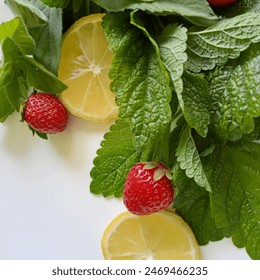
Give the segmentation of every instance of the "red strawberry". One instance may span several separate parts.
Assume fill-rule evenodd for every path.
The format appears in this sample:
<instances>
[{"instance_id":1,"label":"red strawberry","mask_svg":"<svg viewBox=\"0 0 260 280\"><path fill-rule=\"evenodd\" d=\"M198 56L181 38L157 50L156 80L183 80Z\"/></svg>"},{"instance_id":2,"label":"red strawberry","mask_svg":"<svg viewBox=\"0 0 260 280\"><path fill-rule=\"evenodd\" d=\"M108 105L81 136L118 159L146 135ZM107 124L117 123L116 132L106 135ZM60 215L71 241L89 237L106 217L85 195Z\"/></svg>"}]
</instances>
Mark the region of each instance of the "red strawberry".
<instances>
[{"instance_id":1,"label":"red strawberry","mask_svg":"<svg viewBox=\"0 0 260 280\"><path fill-rule=\"evenodd\" d=\"M208 0L209 4L213 7L223 7L233 4L237 2L237 0Z\"/></svg>"},{"instance_id":2,"label":"red strawberry","mask_svg":"<svg viewBox=\"0 0 260 280\"><path fill-rule=\"evenodd\" d=\"M64 106L58 98L51 94L43 93L35 93L30 95L26 102L25 107L23 111L23 119L27 122L30 127L38 132L45 134L52 134L56 133L61 132L66 128L68 120L67 112Z\"/></svg>"},{"instance_id":3,"label":"red strawberry","mask_svg":"<svg viewBox=\"0 0 260 280\"><path fill-rule=\"evenodd\" d=\"M126 179L124 187L123 196L123 201L127 209L131 212L137 215L142 215L149 214L160 211L170 205L173 200L174 192L171 181L170 170L162 164L157 162L152 162L150 163L138 163L133 166L129 172Z\"/></svg>"}]
</instances>

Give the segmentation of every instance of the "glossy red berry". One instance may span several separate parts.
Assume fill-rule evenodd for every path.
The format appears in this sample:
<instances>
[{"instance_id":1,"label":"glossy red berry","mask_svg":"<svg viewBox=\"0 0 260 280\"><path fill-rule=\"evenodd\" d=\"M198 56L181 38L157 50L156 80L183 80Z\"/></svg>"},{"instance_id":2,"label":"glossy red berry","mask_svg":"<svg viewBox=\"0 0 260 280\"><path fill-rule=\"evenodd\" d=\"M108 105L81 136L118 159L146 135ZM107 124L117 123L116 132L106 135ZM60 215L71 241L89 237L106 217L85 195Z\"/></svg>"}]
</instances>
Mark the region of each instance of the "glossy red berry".
<instances>
[{"instance_id":1,"label":"glossy red berry","mask_svg":"<svg viewBox=\"0 0 260 280\"><path fill-rule=\"evenodd\" d=\"M129 172L126 179L124 187L123 196L123 200L126 207L129 211L137 215L144 215L154 213L164 209L172 203L174 195L174 191L172 185L170 174L170 170L162 164L157 162L156 163L152 162L153 163L138 163L133 166Z\"/></svg>"},{"instance_id":2,"label":"glossy red berry","mask_svg":"<svg viewBox=\"0 0 260 280\"><path fill-rule=\"evenodd\" d=\"M210 6L214 7L219 8L223 7L228 6L237 2L237 0L208 0Z\"/></svg>"},{"instance_id":3,"label":"glossy red berry","mask_svg":"<svg viewBox=\"0 0 260 280\"><path fill-rule=\"evenodd\" d=\"M55 95L39 92L41 93L35 93L29 96L25 104L23 112L23 118L28 124L31 128L41 133L48 134L53 134L64 131L67 125L68 117L66 109L59 99Z\"/></svg>"}]
</instances>

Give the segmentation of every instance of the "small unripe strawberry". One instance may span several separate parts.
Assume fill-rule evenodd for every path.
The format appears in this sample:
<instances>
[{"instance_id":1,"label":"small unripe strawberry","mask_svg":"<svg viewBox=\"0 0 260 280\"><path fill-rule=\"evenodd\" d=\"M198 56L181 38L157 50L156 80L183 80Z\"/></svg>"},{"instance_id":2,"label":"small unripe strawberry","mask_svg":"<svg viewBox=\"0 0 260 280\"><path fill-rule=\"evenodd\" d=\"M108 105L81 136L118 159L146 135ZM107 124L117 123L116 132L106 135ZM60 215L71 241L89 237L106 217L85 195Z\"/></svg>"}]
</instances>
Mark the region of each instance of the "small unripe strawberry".
<instances>
[{"instance_id":1,"label":"small unripe strawberry","mask_svg":"<svg viewBox=\"0 0 260 280\"><path fill-rule=\"evenodd\" d=\"M142 215L151 214L157 212L166 208L172 203L174 195L174 191L172 185L170 172L169 168L165 167L162 163L156 162L149 163L138 163L133 166L129 172L126 179L124 186L123 197L123 201L127 209L131 212L137 215Z\"/></svg>"},{"instance_id":2,"label":"small unripe strawberry","mask_svg":"<svg viewBox=\"0 0 260 280\"><path fill-rule=\"evenodd\" d=\"M66 109L59 99L55 96L51 94L39 92L40 93L35 93L29 96L25 104L23 112L23 118L28 124L32 129L44 134L53 134L64 131L67 125L68 119L68 115Z\"/></svg>"}]
</instances>

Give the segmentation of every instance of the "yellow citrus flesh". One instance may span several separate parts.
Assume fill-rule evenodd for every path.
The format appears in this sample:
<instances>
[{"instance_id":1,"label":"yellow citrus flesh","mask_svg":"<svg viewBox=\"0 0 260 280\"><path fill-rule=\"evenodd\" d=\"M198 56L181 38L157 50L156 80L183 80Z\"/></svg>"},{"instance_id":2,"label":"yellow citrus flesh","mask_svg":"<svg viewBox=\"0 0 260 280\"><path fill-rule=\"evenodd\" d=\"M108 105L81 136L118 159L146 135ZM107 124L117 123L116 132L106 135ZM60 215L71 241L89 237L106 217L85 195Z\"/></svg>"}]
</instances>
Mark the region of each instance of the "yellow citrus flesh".
<instances>
[{"instance_id":1,"label":"yellow citrus flesh","mask_svg":"<svg viewBox=\"0 0 260 280\"><path fill-rule=\"evenodd\" d=\"M101 241L101 245L104 259L111 260L146 260L150 259L159 260L195 260L200 259L200 252L198 244L191 229L183 219L175 213L167 211L161 211L154 214L141 216L135 215L129 212L124 212L118 216L109 224L105 230Z\"/></svg>"},{"instance_id":2,"label":"yellow citrus flesh","mask_svg":"<svg viewBox=\"0 0 260 280\"><path fill-rule=\"evenodd\" d=\"M118 114L118 108L115 102L115 96L110 89L110 81L108 74L111 68L112 62L114 55L108 48L108 44L101 25L103 14L94 14L83 17L74 23L66 33L63 40L61 51L61 56L58 74L59 77L68 87L60 96L63 103L68 110L73 114L82 118L96 122L106 122L115 119Z\"/></svg>"}]
</instances>

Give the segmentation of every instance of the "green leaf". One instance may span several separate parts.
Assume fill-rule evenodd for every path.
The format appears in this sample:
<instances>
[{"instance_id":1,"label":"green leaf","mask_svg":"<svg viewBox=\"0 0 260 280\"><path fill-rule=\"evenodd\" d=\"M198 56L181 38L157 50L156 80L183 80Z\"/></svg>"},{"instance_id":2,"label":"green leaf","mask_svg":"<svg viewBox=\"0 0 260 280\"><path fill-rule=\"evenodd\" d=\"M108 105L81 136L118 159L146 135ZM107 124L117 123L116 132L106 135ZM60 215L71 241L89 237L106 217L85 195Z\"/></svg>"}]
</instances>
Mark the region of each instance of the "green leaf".
<instances>
[{"instance_id":1,"label":"green leaf","mask_svg":"<svg viewBox=\"0 0 260 280\"><path fill-rule=\"evenodd\" d=\"M50 7L63 8L65 8L68 4L71 1L69 0L41 0L42 2Z\"/></svg>"},{"instance_id":2,"label":"green leaf","mask_svg":"<svg viewBox=\"0 0 260 280\"><path fill-rule=\"evenodd\" d=\"M190 127L195 129L202 137L206 137L208 130L208 126L210 122L210 114L209 112L211 103L209 102L211 101L208 95L208 84L206 80L203 75L199 74L195 74L188 71L185 71L182 77L184 87L182 93L177 94L179 100L179 104L182 110L184 116Z\"/></svg>"},{"instance_id":3,"label":"green leaf","mask_svg":"<svg viewBox=\"0 0 260 280\"><path fill-rule=\"evenodd\" d=\"M183 89L183 83L181 78L183 73L183 64L187 61L186 46L187 34L186 36L187 28L183 27L176 24L170 24L165 27L162 33L158 36L157 41L159 48L161 58L165 66L168 71L172 81L175 90L179 95Z\"/></svg>"},{"instance_id":4,"label":"green leaf","mask_svg":"<svg viewBox=\"0 0 260 280\"><path fill-rule=\"evenodd\" d=\"M254 122L255 124L254 129L251 133L242 135L242 138L237 141L232 142L228 142L228 143L231 147L233 145L235 146L244 144L248 142L259 141L260 139L260 117L256 118L255 117Z\"/></svg>"},{"instance_id":5,"label":"green leaf","mask_svg":"<svg viewBox=\"0 0 260 280\"><path fill-rule=\"evenodd\" d=\"M211 185L212 189L211 200L211 208L212 214L218 226L225 228L225 233L232 236L234 244L239 247L245 247L248 253L252 259L260 259L260 213L259 209L260 201L260 190L259 186L260 178L260 144L254 143L250 143L240 146L231 148L227 146L217 148L206 160L206 167Z\"/></svg>"},{"instance_id":6,"label":"green leaf","mask_svg":"<svg viewBox=\"0 0 260 280\"><path fill-rule=\"evenodd\" d=\"M9 100L5 92L5 88L3 87L1 88L0 89L0 122L4 122L9 115L13 113L14 109Z\"/></svg>"},{"instance_id":7,"label":"green leaf","mask_svg":"<svg viewBox=\"0 0 260 280\"><path fill-rule=\"evenodd\" d=\"M180 138L179 144L176 150L176 154L177 160L180 164L181 169L185 170L186 176L190 178L194 178L195 182L201 187L206 189L207 191L211 191L211 188L206 175L197 149L193 138L191 132L190 128L187 125L186 127L183 131Z\"/></svg>"},{"instance_id":8,"label":"green leaf","mask_svg":"<svg viewBox=\"0 0 260 280\"><path fill-rule=\"evenodd\" d=\"M229 7L220 11L222 16L229 17L233 17L237 15L243 14L247 12L260 12L260 4L259 0L240 0L238 1L234 5L230 5L230 7Z\"/></svg>"},{"instance_id":9,"label":"green leaf","mask_svg":"<svg viewBox=\"0 0 260 280\"><path fill-rule=\"evenodd\" d=\"M2 23L0 26L0 42L1 42L7 37L13 39L16 44L24 54L30 55L31 53L32 55L35 50L35 44L32 38L27 31L23 21L20 17L16 17L11 20L7 22Z\"/></svg>"},{"instance_id":10,"label":"green leaf","mask_svg":"<svg viewBox=\"0 0 260 280\"><path fill-rule=\"evenodd\" d=\"M163 15L178 14L195 24L203 26L209 26L213 24L217 19L217 17L212 10L208 4L206 0L161 0L155 1L133 0L109 0L111 1L103 0L93 0L98 4L107 10L111 12L118 12L123 11L128 9L133 10L141 10L150 13L158 15Z\"/></svg>"},{"instance_id":11,"label":"green leaf","mask_svg":"<svg viewBox=\"0 0 260 280\"><path fill-rule=\"evenodd\" d=\"M21 16L29 33L32 38L29 38L35 42L36 48L33 56L36 60L42 64L50 71L57 76L60 59L60 55L62 39L62 9L58 9L49 7L39 0L8 0L7 3L16 15L17 14ZM44 19L44 22L40 21L40 19ZM15 43L19 46L18 42Z\"/></svg>"},{"instance_id":12,"label":"green leaf","mask_svg":"<svg viewBox=\"0 0 260 280\"><path fill-rule=\"evenodd\" d=\"M0 78L0 88L4 87L5 86L12 80L14 76L14 72L12 68L12 64L10 63L5 63L2 67L0 73L1 73Z\"/></svg>"},{"instance_id":13,"label":"green leaf","mask_svg":"<svg viewBox=\"0 0 260 280\"><path fill-rule=\"evenodd\" d=\"M170 153L169 148L170 135L171 123L170 123L164 126L161 131L158 132L156 137L155 137L154 141L150 142L150 144L146 145L142 151L140 161L145 162L163 162L166 166L170 166L170 162L169 153Z\"/></svg>"},{"instance_id":14,"label":"green leaf","mask_svg":"<svg viewBox=\"0 0 260 280\"><path fill-rule=\"evenodd\" d=\"M225 235L223 230L217 227L211 214L210 196L209 192L197 185L193 179L188 178L183 170L179 166L179 164L175 164L172 172L173 176L173 182L175 190L175 195L173 207L175 208L177 213L181 215L187 222L191 227L195 235L197 240L200 245L206 245L210 241L217 241L222 239Z\"/></svg>"},{"instance_id":15,"label":"green leaf","mask_svg":"<svg viewBox=\"0 0 260 280\"><path fill-rule=\"evenodd\" d=\"M31 27L35 27L46 24L48 20L41 10L38 9L35 4L35 0L29 1L31 0L6 0L7 5L8 5L15 15L18 15L22 17L26 25L27 26Z\"/></svg>"},{"instance_id":16,"label":"green leaf","mask_svg":"<svg viewBox=\"0 0 260 280\"><path fill-rule=\"evenodd\" d=\"M23 55L12 39L7 38L3 41L2 45L4 61L4 65L1 72L0 84L0 88L5 88L6 93L8 98L13 106L18 110L20 101L26 99L28 92L28 88L29 86L33 87L38 90L55 94L61 92L66 89L66 85L62 82L53 74L46 69L39 63L32 58L27 56Z\"/></svg>"},{"instance_id":17,"label":"green leaf","mask_svg":"<svg viewBox=\"0 0 260 280\"><path fill-rule=\"evenodd\" d=\"M169 103L171 98L171 91L167 73L158 55L157 50L148 38L144 35L142 31L129 23L129 15L126 13L110 14L103 18L103 26L106 33L112 49L117 51L110 74L112 91L116 93L117 104L120 106L120 117L130 120L131 128L135 136L135 142L137 149L142 150L150 142L155 140L158 133L171 119L171 111Z\"/></svg>"},{"instance_id":18,"label":"green leaf","mask_svg":"<svg viewBox=\"0 0 260 280\"><path fill-rule=\"evenodd\" d=\"M128 122L122 119L118 119L115 124L111 126L110 131L104 135L104 139L101 143L101 148L97 152L97 156L94 160L94 166L90 173L92 180L90 187L90 192L97 194L102 194L105 196L113 195L116 197L122 196L124 182L127 174L134 163L139 162L140 154L136 152L134 145L134 137L132 133Z\"/></svg>"},{"instance_id":19,"label":"green leaf","mask_svg":"<svg viewBox=\"0 0 260 280\"><path fill-rule=\"evenodd\" d=\"M14 76L6 86L4 87L6 95L12 107L18 112L20 111L22 101L26 100L27 97L29 93L29 90L26 84L26 81L24 77L23 76L15 75Z\"/></svg>"},{"instance_id":20,"label":"green leaf","mask_svg":"<svg viewBox=\"0 0 260 280\"><path fill-rule=\"evenodd\" d=\"M23 76L22 70L17 67L13 64L13 61L18 61L24 56L20 50L16 45L13 40L7 37L3 42L2 45L3 54L4 62L3 66L1 70L0 83L0 88L2 88L12 108L18 111L20 110L21 100L25 100L28 93L28 89L25 82L25 78ZM5 114L4 108L1 108L2 112L1 114Z\"/></svg>"},{"instance_id":21,"label":"green leaf","mask_svg":"<svg viewBox=\"0 0 260 280\"><path fill-rule=\"evenodd\" d=\"M240 139L243 134L251 133L254 129L254 118L260 116L260 94L259 96L260 88L260 44L254 44L249 49L242 53L239 59L233 63L222 67L218 67L207 76L209 84L209 94L211 98L212 107L211 110L211 123L209 129L210 134L214 137L215 141L219 141L223 143L229 140L234 141Z\"/></svg>"},{"instance_id":22,"label":"green leaf","mask_svg":"<svg viewBox=\"0 0 260 280\"><path fill-rule=\"evenodd\" d=\"M188 55L187 68L194 72L199 72L202 70L208 70L212 69L217 65L223 65L230 59L234 59L239 57L240 53L249 47L251 43L256 43L260 41L260 20L259 13L250 12L228 19L223 19L216 24L206 29L199 31L188 31L187 52Z\"/></svg>"},{"instance_id":23,"label":"green leaf","mask_svg":"<svg viewBox=\"0 0 260 280\"><path fill-rule=\"evenodd\" d=\"M67 87L64 83L60 81L57 77L45 68L39 63L33 59L28 57L25 57L15 62L14 63L14 67L21 67L21 69L25 74L27 81L28 84L36 89L40 90L44 92L48 92L54 94L60 93L64 91Z\"/></svg>"},{"instance_id":24,"label":"green leaf","mask_svg":"<svg viewBox=\"0 0 260 280\"><path fill-rule=\"evenodd\" d=\"M33 0L34 5L43 13L48 20L47 24L43 26L38 26L34 28L30 28L29 31L31 35L37 44L36 47L36 51L34 54L34 58L39 62L44 65L46 69L47 69L57 76L60 59L61 46L62 42L62 9L51 8L45 5L39 0Z\"/></svg>"}]
</instances>

